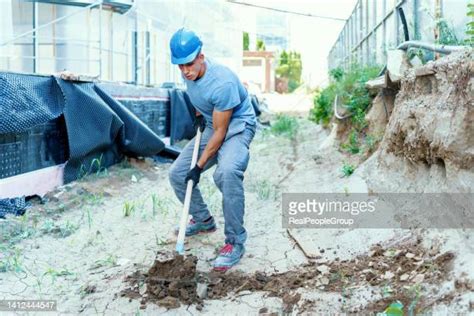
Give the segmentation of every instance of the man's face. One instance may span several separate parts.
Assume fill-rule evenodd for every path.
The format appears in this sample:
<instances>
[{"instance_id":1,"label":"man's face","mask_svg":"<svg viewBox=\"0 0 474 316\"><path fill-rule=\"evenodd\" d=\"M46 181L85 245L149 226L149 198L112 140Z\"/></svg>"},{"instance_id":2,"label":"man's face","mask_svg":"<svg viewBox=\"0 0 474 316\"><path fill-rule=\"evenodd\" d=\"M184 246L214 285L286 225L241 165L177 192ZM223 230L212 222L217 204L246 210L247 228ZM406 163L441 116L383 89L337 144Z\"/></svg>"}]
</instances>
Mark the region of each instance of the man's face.
<instances>
[{"instance_id":1,"label":"man's face","mask_svg":"<svg viewBox=\"0 0 474 316\"><path fill-rule=\"evenodd\" d=\"M191 62L186 64L182 64L178 65L184 77L188 80L196 80L201 77L204 73L204 65L203 67L204 61L204 55L200 52L195 59Z\"/></svg>"}]
</instances>

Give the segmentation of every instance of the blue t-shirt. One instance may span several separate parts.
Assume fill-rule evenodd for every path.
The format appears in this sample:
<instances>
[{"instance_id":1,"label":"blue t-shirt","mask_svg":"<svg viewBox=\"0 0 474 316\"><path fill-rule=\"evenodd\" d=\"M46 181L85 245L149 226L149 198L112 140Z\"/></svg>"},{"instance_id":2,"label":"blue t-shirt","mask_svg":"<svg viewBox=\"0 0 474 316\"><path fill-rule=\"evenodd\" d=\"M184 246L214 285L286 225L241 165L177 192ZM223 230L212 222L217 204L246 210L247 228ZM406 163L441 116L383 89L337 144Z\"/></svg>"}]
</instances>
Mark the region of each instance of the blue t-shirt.
<instances>
[{"instance_id":1,"label":"blue t-shirt","mask_svg":"<svg viewBox=\"0 0 474 316\"><path fill-rule=\"evenodd\" d=\"M207 66L205 74L202 77L195 81L184 79L191 102L195 107L205 118L209 127L212 127L212 114L214 110L219 111L223 111L233 109L233 112L227 133L226 139L244 130L246 124L252 125L256 125L256 116L247 91L240 81L236 74L227 67L206 59L205 62Z\"/></svg>"}]
</instances>

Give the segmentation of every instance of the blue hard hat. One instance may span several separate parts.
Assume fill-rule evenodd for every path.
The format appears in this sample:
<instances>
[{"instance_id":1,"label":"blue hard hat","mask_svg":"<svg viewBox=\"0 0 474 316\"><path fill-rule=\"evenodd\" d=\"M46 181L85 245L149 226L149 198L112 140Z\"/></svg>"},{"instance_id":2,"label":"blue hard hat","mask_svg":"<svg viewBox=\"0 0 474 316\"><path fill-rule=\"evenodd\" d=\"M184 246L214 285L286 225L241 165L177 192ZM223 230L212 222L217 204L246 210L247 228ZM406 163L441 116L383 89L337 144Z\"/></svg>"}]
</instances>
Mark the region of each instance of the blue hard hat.
<instances>
[{"instance_id":1,"label":"blue hard hat","mask_svg":"<svg viewBox=\"0 0 474 316\"><path fill-rule=\"evenodd\" d=\"M183 28L181 28L172 36L170 41L171 59L172 64L185 64L190 62L194 60L202 47L202 42L199 38L193 31Z\"/></svg>"}]
</instances>

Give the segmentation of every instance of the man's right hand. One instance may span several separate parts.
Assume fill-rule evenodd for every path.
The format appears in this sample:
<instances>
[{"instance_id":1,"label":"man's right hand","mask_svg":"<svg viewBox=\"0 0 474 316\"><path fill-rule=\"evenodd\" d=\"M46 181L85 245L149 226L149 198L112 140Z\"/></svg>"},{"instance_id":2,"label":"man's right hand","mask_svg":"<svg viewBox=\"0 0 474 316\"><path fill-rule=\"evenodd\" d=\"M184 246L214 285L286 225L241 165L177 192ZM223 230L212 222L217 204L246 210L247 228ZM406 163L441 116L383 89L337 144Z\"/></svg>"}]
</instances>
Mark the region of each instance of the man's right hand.
<instances>
[{"instance_id":1,"label":"man's right hand","mask_svg":"<svg viewBox=\"0 0 474 316\"><path fill-rule=\"evenodd\" d=\"M196 116L194 121L193 124L193 125L197 132L198 128L201 132L202 133L204 131L206 123L204 116L202 114L197 116Z\"/></svg>"}]
</instances>

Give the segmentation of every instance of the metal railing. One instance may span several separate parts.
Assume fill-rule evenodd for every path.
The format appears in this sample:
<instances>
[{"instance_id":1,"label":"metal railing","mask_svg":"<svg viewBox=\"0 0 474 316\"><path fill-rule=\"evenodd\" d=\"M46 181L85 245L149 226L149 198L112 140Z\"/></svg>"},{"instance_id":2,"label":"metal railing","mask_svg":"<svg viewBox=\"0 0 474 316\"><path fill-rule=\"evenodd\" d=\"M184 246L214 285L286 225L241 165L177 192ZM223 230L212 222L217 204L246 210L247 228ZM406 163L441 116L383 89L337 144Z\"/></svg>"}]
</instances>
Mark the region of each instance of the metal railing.
<instances>
[{"instance_id":1,"label":"metal railing","mask_svg":"<svg viewBox=\"0 0 474 316\"><path fill-rule=\"evenodd\" d=\"M467 16L465 11L452 9L454 2L449 0L358 0L351 15L345 24L328 56L329 69L340 67L347 69L351 64L356 63L363 65L378 64L385 64L388 49L394 49L407 40L406 34L410 33L410 40L420 40L431 43L435 43L439 35L439 31L436 20L439 21L443 19L446 13L450 13L451 18L462 21ZM398 12L401 8L408 22L402 32L401 26L403 25ZM460 30L454 30L463 33L465 24L459 22ZM431 14L428 10L433 10Z\"/></svg>"}]
</instances>

